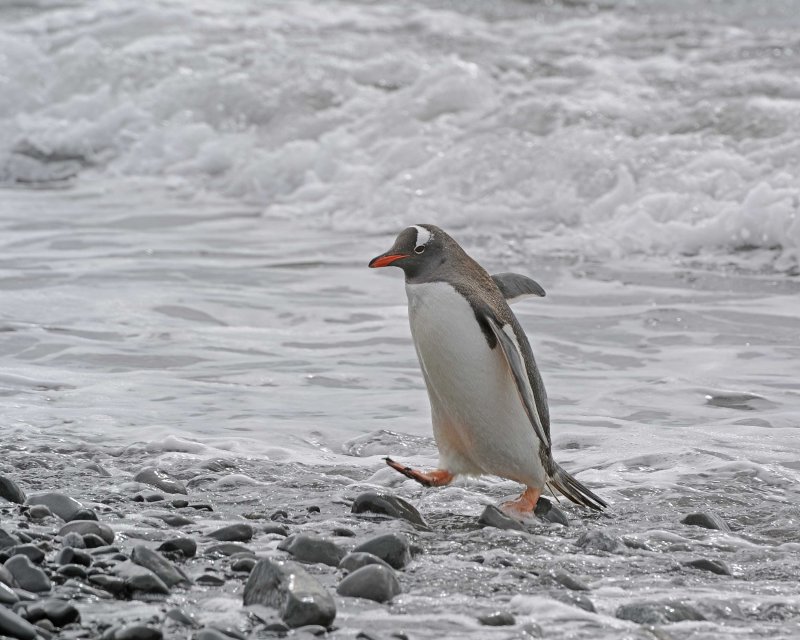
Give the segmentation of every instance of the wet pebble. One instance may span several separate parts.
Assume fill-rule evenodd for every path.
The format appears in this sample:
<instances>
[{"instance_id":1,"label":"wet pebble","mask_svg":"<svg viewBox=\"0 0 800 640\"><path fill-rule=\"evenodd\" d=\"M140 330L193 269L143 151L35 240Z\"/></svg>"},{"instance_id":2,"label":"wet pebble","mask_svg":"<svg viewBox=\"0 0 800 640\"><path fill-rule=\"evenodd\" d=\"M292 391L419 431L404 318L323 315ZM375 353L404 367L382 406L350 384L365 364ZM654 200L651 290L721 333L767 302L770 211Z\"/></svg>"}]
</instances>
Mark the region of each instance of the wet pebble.
<instances>
[{"instance_id":1,"label":"wet pebble","mask_svg":"<svg viewBox=\"0 0 800 640\"><path fill-rule=\"evenodd\" d=\"M113 574L123 580L127 590L131 592L139 591L151 594L169 594L169 588L158 576L148 569L129 561L116 565L113 569Z\"/></svg>"},{"instance_id":2,"label":"wet pebble","mask_svg":"<svg viewBox=\"0 0 800 640\"><path fill-rule=\"evenodd\" d=\"M0 527L0 550L20 544L20 540L16 537L9 533L4 529Z\"/></svg>"},{"instance_id":3,"label":"wet pebble","mask_svg":"<svg viewBox=\"0 0 800 640\"><path fill-rule=\"evenodd\" d=\"M33 565L27 556L21 555L16 555L5 561L5 566L12 575L17 584L22 588L28 591L35 592L42 592L51 590L51 583L44 571Z\"/></svg>"},{"instance_id":4,"label":"wet pebble","mask_svg":"<svg viewBox=\"0 0 800 640\"><path fill-rule=\"evenodd\" d=\"M703 558L685 562L685 565L701 570L706 571L720 575L732 575L730 568L725 562L718 560L714 560Z\"/></svg>"},{"instance_id":5,"label":"wet pebble","mask_svg":"<svg viewBox=\"0 0 800 640\"><path fill-rule=\"evenodd\" d=\"M77 564L64 564L58 568L57 573L66 578L74 578L84 580L89 576L84 566Z\"/></svg>"},{"instance_id":6,"label":"wet pebble","mask_svg":"<svg viewBox=\"0 0 800 640\"><path fill-rule=\"evenodd\" d=\"M300 534L286 539L286 544L279 547L292 555L296 560L306 563L321 563L337 567L346 554L346 550L331 541L307 534Z\"/></svg>"},{"instance_id":7,"label":"wet pebble","mask_svg":"<svg viewBox=\"0 0 800 640\"><path fill-rule=\"evenodd\" d=\"M87 549L98 550L104 549L104 548L109 546L104 538L94 533L88 533L83 536L84 544Z\"/></svg>"},{"instance_id":8,"label":"wet pebble","mask_svg":"<svg viewBox=\"0 0 800 640\"><path fill-rule=\"evenodd\" d=\"M553 599L568 605L575 606L583 610L591 613L595 613L596 609L593 603L585 594L572 591L554 591L549 594Z\"/></svg>"},{"instance_id":9,"label":"wet pebble","mask_svg":"<svg viewBox=\"0 0 800 640\"><path fill-rule=\"evenodd\" d=\"M372 564L381 565L391 569L391 566L379 557L371 553L365 552L351 552L345 556L339 564L339 568L347 572L352 572L365 566Z\"/></svg>"},{"instance_id":10,"label":"wet pebble","mask_svg":"<svg viewBox=\"0 0 800 640\"><path fill-rule=\"evenodd\" d=\"M288 536L289 532L288 528L284 525L280 524L268 524L261 527L261 531L266 534L274 534L284 536Z\"/></svg>"},{"instance_id":11,"label":"wet pebble","mask_svg":"<svg viewBox=\"0 0 800 640\"><path fill-rule=\"evenodd\" d=\"M543 576L568 589L575 591L589 591L591 588L578 578L570 573L566 571L558 569L549 569L544 572Z\"/></svg>"},{"instance_id":12,"label":"wet pebble","mask_svg":"<svg viewBox=\"0 0 800 640\"><path fill-rule=\"evenodd\" d=\"M0 582L0 604L13 604L19 601L19 597L13 589L9 586L2 582Z\"/></svg>"},{"instance_id":13,"label":"wet pebble","mask_svg":"<svg viewBox=\"0 0 800 640\"><path fill-rule=\"evenodd\" d=\"M54 514L63 520L67 522L74 519L75 514L81 510L83 506L80 502L62 493L56 492L47 492L29 496L27 500L27 504L32 505L45 505Z\"/></svg>"},{"instance_id":14,"label":"wet pebble","mask_svg":"<svg viewBox=\"0 0 800 640\"><path fill-rule=\"evenodd\" d=\"M158 551L179 554L187 558L194 557L197 550L197 544L193 539L186 537L181 537L177 538L172 538L165 541L158 547Z\"/></svg>"},{"instance_id":15,"label":"wet pebble","mask_svg":"<svg viewBox=\"0 0 800 640\"><path fill-rule=\"evenodd\" d=\"M67 523L60 529L58 535L63 536L73 532L83 536L85 543L87 535L94 535L99 537L103 540L105 544L112 544L115 538L115 535L112 529L106 525L92 520L75 520Z\"/></svg>"},{"instance_id":16,"label":"wet pebble","mask_svg":"<svg viewBox=\"0 0 800 640\"><path fill-rule=\"evenodd\" d=\"M184 499L176 498L171 501L172 506L175 508L184 508L189 506L189 504L188 500Z\"/></svg>"},{"instance_id":17,"label":"wet pebble","mask_svg":"<svg viewBox=\"0 0 800 640\"><path fill-rule=\"evenodd\" d=\"M30 622L34 623L43 619L49 620L54 626L59 628L72 623L80 621L80 614L77 608L70 603L59 599L51 598L40 601L25 608L24 617Z\"/></svg>"},{"instance_id":18,"label":"wet pebble","mask_svg":"<svg viewBox=\"0 0 800 640\"><path fill-rule=\"evenodd\" d=\"M141 492L134 495L133 500L135 502L157 502L164 501L165 499L164 495L160 493L156 492L148 491L144 491L146 492Z\"/></svg>"},{"instance_id":19,"label":"wet pebble","mask_svg":"<svg viewBox=\"0 0 800 640\"><path fill-rule=\"evenodd\" d=\"M189 614L188 614L182 609L176 607L171 609L165 614L167 618L169 618L186 626L192 627L197 626L196 620Z\"/></svg>"},{"instance_id":20,"label":"wet pebble","mask_svg":"<svg viewBox=\"0 0 800 640\"><path fill-rule=\"evenodd\" d=\"M559 507L555 505L548 499L544 497L540 497L534 510L534 515L543 520L548 522L560 524L564 526L569 526L569 521L565 513Z\"/></svg>"},{"instance_id":21,"label":"wet pebble","mask_svg":"<svg viewBox=\"0 0 800 640\"><path fill-rule=\"evenodd\" d=\"M26 512L27 517L33 520L42 520L48 517L52 517L53 515L49 508L45 505L34 505Z\"/></svg>"},{"instance_id":22,"label":"wet pebble","mask_svg":"<svg viewBox=\"0 0 800 640\"><path fill-rule=\"evenodd\" d=\"M616 552L621 550L624 546L621 539L598 529L594 529L586 532L580 536L575 544L587 551Z\"/></svg>"},{"instance_id":23,"label":"wet pebble","mask_svg":"<svg viewBox=\"0 0 800 640\"><path fill-rule=\"evenodd\" d=\"M10 587L16 586L13 576L4 565L0 564L0 582Z\"/></svg>"},{"instance_id":24,"label":"wet pebble","mask_svg":"<svg viewBox=\"0 0 800 640\"><path fill-rule=\"evenodd\" d=\"M194 520L180 514L172 514L169 513L165 514L157 514L152 516L162 521L169 526L174 527L179 527L189 525L194 523Z\"/></svg>"},{"instance_id":25,"label":"wet pebble","mask_svg":"<svg viewBox=\"0 0 800 640\"><path fill-rule=\"evenodd\" d=\"M368 512L405 520L422 528L428 529L428 526L417 509L406 501L392 494L381 492L365 492L356 497L351 508L351 513L358 514Z\"/></svg>"},{"instance_id":26,"label":"wet pebble","mask_svg":"<svg viewBox=\"0 0 800 640\"><path fill-rule=\"evenodd\" d=\"M91 509L87 508L81 508L73 515L70 521L75 520L92 520L97 521L98 517L95 511Z\"/></svg>"},{"instance_id":27,"label":"wet pebble","mask_svg":"<svg viewBox=\"0 0 800 640\"><path fill-rule=\"evenodd\" d=\"M687 525L700 527L708 529L730 532L730 527L723 519L714 513L706 512L690 513L679 522Z\"/></svg>"},{"instance_id":28,"label":"wet pebble","mask_svg":"<svg viewBox=\"0 0 800 640\"><path fill-rule=\"evenodd\" d=\"M233 571L242 572L251 572L256 563L256 559L253 557L249 557L245 558L239 558L232 563L231 568Z\"/></svg>"},{"instance_id":29,"label":"wet pebble","mask_svg":"<svg viewBox=\"0 0 800 640\"><path fill-rule=\"evenodd\" d=\"M255 566L249 577L244 589L243 600L245 605L257 604L279 609L281 619L288 625L293 628L311 624L318 624L326 628L331 625L336 615L335 601L327 590L316 579L295 563L262 559Z\"/></svg>"},{"instance_id":30,"label":"wet pebble","mask_svg":"<svg viewBox=\"0 0 800 640\"><path fill-rule=\"evenodd\" d=\"M254 532L252 525L244 523L236 523L215 530L205 535L218 541L231 542L246 542L252 539Z\"/></svg>"},{"instance_id":31,"label":"wet pebble","mask_svg":"<svg viewBox=\"0 0 800 640\"><path fill-rule=\"evenodd\" d=\"M513 626L516 622L514 616L508 612L501 612L499 611L480 616L479 616L478 620L482 625L489 626Z\"/></svg>"},{"instance_id":32,"label":"wet pebble","mask_svg":"<svg viewBox=\"0 0 800 640\"><path fill-rule=\"evenodd\" d=\"M287 511L282 509L280 509L275 511L270 515L270 519L274 521L279 520L283 520L288 519L289 515Z\"/></svg>"},{"instance_id":33,"label":"wet pebble","mask_svg":"<svg viewBox=\"0 0 800 640\"><path fill-rule=\"evenodd\" d=\"M37 633L36 628L23 618L7 608L0 606L0 636L6 636L22 640L35 640Z\"/></svg>"},{"instance_id":34,"label":"wet pebble","mask_svg":"<svg viewBox=\"0 0 800 640\"><path fill-rule=\"evenodd\" d=\"M389 601L401 592L401 587L392 569L380 564L369 564L354 571L342 580L337 589L337 593L342 596L363 598L383 603Z\"/></svg>"},{"instance_id":35,"label":"wet pebble","mask_svg":"<svg viewBox=\"0 0 800 640\"><path fill-rule=\"evenodd\" d=\"M179 569L163 556L159 553L143 545L138 545L133 548L131 556L131 560L135 563L151 571L157 576L170 588L179 584L189 585L188 577Z\"/></svg>"},{"instance_id":36,"label":"wet pebble","mask_svg":"<svg viewBox=\"0 0 800 640\"><path fill-rule=\"evenodd\" d=\"M145 467L136 473L133 477L134 481L149 485L167 493L187 495L187 491L184 483L179 480L171 478L167 473L162 470L151 467Z\"/></svg>"},{"instance_id":37,"label":"wet pebble","mask_svg":"<svg viewBox=\"0 0 800 640\"><path fill-rule=\"evenodd\" d=\"M21 544L6 550L9 556L20 555L26 556L29 560L35 564L41 564L45 557L44 551L34 544Z\"/></svg>"},{"instance_id":38,"label":"wet pebble","mask_svg":"<svg viewBox=\"0 0 800 640\"><path fill-rule=\"evenodd\" d=\"M504 513L494 505L487 505L478 519L478 523L482 525L508 530L515 530L524 531L523 525L518 521Z\"/></svg>"},{"instance_id":39,"label":"wet pebble","mask_svg":"<svg viewBox=\"0 0 800 640\"><path fill-rule=\"evenodd\" d=\"M356 533L349 529L341 527L337 527L333 529L332 533L334 536L345 537L355 537Z\"/></svg>"},{"instance_id":40,"label":"wet pebble","mask_svg":"<svg viewBox=\"0 0 800 640\"><path fill-rule=\"evenodd\" d=\"M688 604L674 601L640 601L622 605L617 609L615 614L617 618L628 620L641 624L652 625L674 623L688 620L701 621L706 619L695 608Z\"/></svg>"},{"instance_id":41,"label":"wet pebble","mask_svg":"<svg viewBox=\"0 0 800 640\"><path fill-rule=\"evenodd\" d=\"M91 555L82 549L75 549L71 547L63 547L55 559L58 565L77 564L87 567L91 565L92 561Z\"/></svg>"},{"instance_id":42,"label":"wet pebble","mask_svg":"<svg viewBox=\"0 0 800 640\"><path fill-rule=\"evenodd\" d=\"M97 574L95 575L90 575L88 579L90 582L98 586L108 592L115 595L120 595L125 592L126 586L125 580L124 578L102 574Z\"/></svg>"},{"instance_id":43,"label":"wet pebble","mask_svg":"<svg viewBox=\"0 0 800 640\"><path fill-rule=\"evenodd\" d=\"M133 624L123 627L109 630L102 636L102 640L162 640L163 636L161 630L154 627L137 624Z\"/></svg>"},{"instance_id":44,"label":"wet pebble","mask_svg":"<svg viewBox=\"0 0 800 640\"><path fill-rule=\"evenodd\" d=\"M26 500L26 497L24 492L14 480L4 475L0 475L0 497L10 502L18 504L24 504Z\"/></svg>"},{"instance_id":45,"label":"wet pebble","mask_svg":"<svg viewBox=\"0 0 800 640\"><path fill-rule=\"evenodd\" d=\"M357 546L353 551L370 553L382 559L395 569L401 569L411 562L411 551L408 539L403 534L387 533L371 538Z\"/></svg>"},{"instance_id":46,"label":"wet pebble","mask_svg":"<svg viewBox=\"0 0 800 640\"><path fill-rule=\"evenodd\" d=\"M245 546L237 543L225 542L226 543L214 544L204 549L204 554L209 555L213 555L230 556L239 553L252 555L256 555L252 550Z\"/></svg>"},{"instance_id":47,"label":"wet pebble","mask_svg":"<svg viewBox=\"0 0 800 640\"><path fill-rule=\"evenodd\" d=\"M200 585L211 586L221 586L225 584L225 579L220 577L215 574L209 573L205 573L196 578L195 582Z\"/></svg>"},{"instance_id":48,"label":"wet pebble","mask_svg":"<svg viewBox=\"0 0 800 640\"><path fill-rule=\"evenodd\" d=\"M70 532L62 537L62 547L71 547L75 549L85 549L85 544L82 535L76 532Z\"/></svg>"},{"instance_id":49,"label":"wet pebble","mask_svg":"<svg viewBox=\"0 0 800 640\"><path fill-rule=\"evenodd\" d=\"M216 629L209 627L203 627L205 628L198 630L194 636L194 640L230 640L232 636L229 636Z\"/></svg>"}]
</instances>

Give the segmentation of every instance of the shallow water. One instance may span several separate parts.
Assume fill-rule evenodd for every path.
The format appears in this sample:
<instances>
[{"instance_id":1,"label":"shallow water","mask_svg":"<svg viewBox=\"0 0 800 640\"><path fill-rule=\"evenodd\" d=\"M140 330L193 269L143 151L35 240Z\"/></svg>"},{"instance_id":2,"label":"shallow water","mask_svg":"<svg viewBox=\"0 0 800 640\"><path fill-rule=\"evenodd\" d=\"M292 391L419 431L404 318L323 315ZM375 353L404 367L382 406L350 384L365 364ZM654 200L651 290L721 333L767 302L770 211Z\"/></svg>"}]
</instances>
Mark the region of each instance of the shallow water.
<instances>
[{"instance_id":1,"label":"shallow water","mask_svg":"<svg viewBox=\"0 0 800 640\"><path fill-rule=\"evenodd\" d=\"M1 8L0 181L0 387L4 445L18 453L57 449L104 460L120 478L149 459L177 472L208 458L229 457L247 477L279 484L268 492L314 501L331 468L356 481L344 497L367 485L388 486L412 499L445 536L392 614L417 611L441 621L433 634L488 633L464 622L474 608L508 600L519 614L564 630L562 637L649 637L635 625L612 617L617 606L643 595L699 601L710 622L679 623L673 637L791 637L800 620L796 591L800 397L799 140L798 3L647 3L417 3L401 6L367 3L41 2ZM436 464L426 394L410 339L401 273L365 268L403 226L424 220L442 225L491 271L521 271L541 281L549 295L514 306L533 345L550 396L555 457L612 503L610 519L597 521L569 509L578 529L537 534L524 553L570 566L591 581L597 615L554 602L548 593L518 594L502 579L503 601L475 592L483 578L459 570L458 553L477 553L483 540L458 526L517 489L498 479L469 480L440 491L418 489L382 467L383 454L424 466ZM567 541L597 524L631 542L627 555L577 555ZM680 573L678 562L699 554L723 558L735 569L733 578ZM732 524L733 534L694 531L677 522L684 513L715 510ZM452 621L441 619L437 593L456 598Z\"/></svg>"}]
</instances>

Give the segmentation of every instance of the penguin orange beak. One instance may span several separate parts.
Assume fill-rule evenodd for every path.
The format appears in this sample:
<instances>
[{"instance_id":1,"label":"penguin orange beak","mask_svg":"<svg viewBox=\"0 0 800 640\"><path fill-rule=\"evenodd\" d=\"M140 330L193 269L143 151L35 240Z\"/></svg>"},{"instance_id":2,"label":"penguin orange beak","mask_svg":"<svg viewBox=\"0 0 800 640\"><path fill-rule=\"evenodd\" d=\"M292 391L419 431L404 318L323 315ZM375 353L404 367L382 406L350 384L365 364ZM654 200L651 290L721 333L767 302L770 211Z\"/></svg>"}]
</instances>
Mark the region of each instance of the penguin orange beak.
<instances>
[{"instance_id":1,"label":"penguin orange beak","mask_svg":"<svg viewBox=\"0 0 800 640\"><path fill-rule=\"evenodd\" d=\"M384 254L377 256L370 261L368 266L371 268L376 268L388 266L397 260L408 257L408 254Z\"/></svg>"}]
</instances>

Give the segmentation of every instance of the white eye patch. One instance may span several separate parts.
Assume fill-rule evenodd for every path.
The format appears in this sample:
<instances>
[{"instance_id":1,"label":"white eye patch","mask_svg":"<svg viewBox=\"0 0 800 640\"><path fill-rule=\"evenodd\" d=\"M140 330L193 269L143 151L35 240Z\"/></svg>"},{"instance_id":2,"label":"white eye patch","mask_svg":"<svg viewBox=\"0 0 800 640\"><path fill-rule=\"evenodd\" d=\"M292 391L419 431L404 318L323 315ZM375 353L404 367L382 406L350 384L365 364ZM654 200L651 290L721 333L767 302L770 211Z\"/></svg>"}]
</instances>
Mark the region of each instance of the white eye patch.
<instances>
[{"instance_id":1,"label":"white eye patch","mask_svg":"<svg viewBox=\"0 0 800 640\"><path fill-rule=\"evenodd\" d=\"M413 227L417 232L417 237L415 245L415 248L424 247L431 238L431 233L426 229L418 225L413 225Z\"/></svg>"}]
</instances>

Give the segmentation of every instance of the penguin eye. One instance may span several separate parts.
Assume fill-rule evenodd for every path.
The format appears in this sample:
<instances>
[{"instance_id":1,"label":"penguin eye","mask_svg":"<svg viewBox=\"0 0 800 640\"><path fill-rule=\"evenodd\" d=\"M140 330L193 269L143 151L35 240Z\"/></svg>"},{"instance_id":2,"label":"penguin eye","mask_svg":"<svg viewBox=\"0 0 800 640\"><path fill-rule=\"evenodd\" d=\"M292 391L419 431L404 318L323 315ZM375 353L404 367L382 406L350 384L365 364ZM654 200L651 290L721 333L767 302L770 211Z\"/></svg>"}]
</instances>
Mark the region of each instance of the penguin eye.
<instances>
[{"instance_id":1,"label":"penguin eye","mask_svg":"<svg viewBox=\"0 0 800 640\"><path fill-rule=\"evenodd\" d=\"M425 246L424 245L420 245L420 246L415 247L414 252L418 254L422 254L425 250Z\"/></svg>"}]
</instances>

